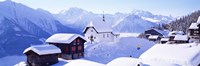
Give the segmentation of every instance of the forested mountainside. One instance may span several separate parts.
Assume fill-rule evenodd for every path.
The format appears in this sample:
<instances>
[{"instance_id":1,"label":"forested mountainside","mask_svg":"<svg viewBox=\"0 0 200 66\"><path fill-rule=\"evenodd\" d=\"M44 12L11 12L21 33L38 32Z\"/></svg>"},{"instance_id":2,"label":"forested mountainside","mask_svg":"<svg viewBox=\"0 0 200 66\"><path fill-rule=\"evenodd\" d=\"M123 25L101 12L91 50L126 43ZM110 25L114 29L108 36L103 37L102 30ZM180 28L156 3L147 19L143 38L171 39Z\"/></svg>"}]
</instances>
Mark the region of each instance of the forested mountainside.
<instances>
[{"instance_id":1,"label":"forested mountainside","mask_svg":"<svg viewBox=\"0 0 200 66\"><path fill-rule=\"evenodd\" d=\"M170 31L174 30L178 30L182 31L187 32L187 30L189 27L191 23L197 22L198 18L200 15L200 10L199 10L197 11L196 11L186 16L180 17L182 18L177 18L177 19L169 23L169 25L168 29L172 30Z\"/></svg>"}]
</instances>

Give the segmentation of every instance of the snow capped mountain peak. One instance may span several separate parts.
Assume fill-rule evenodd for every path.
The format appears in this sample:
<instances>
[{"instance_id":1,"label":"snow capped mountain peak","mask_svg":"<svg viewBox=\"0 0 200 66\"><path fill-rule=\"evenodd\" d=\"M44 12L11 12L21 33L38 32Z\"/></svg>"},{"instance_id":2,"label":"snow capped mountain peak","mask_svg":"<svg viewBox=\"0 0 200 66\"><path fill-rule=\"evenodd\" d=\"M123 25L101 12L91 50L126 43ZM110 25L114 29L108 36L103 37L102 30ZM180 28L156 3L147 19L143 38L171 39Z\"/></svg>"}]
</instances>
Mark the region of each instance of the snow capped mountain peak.
<instances>
[{"instance_id":1,"label":"snow capped mountain peak","mask_svg":"<svg viewBox=\"0 0 200 66\"><path fill-rule=\"evenodd\" d=\"M72 8L71 8L67 10L62 10L60 13L56 14L55 15L56 18L62 22L62 24L69 26L70 23L70 25L78 22L88 22L92 20L89 18L95 17L93 16L97 16L92 13L82 9L80 8L74 7ZM86 25L85 23L84 25Z\"/></svg>"},{"instance_id":2,"label":"snow capped mountain peak","mask_svg":"<svg viewBox=\"0 0 200 66\"><path fill-rule=\"evenodd\" d=\"M168 23L172 20L175 19L171 16L167 16L159 15L152 14L151 12L140 10L135 10L135 9L129 14L132 15L136 15L143 19L151 22L160 23Z\"/></svg>"},{"instance_id":3,"label":"snow capped mountain peak","mask_svg":"<svg viewBox=\"0 0 200 66\"><path fill-rule=\"evenodd\" d=\"M80 14L86 12L87 12L87 11L80 8L75 7L71 7L73 8L69 8L68 10L63 10L58 14L61 14L66 15L70 13L76 15L76 14Z\"/></svg>"},{"instance_id":4,"label":"snow capped mountain peak","mask_svg":"<svg viewBox=\"0 0 200 66\"><path fill-rule=\"evenodd\" d=\"M152 17L153 15L153 14L147 11L139 10L134 9L131 13L132 14L140 16L148 17Z\"/></svg>"}]
</instances>

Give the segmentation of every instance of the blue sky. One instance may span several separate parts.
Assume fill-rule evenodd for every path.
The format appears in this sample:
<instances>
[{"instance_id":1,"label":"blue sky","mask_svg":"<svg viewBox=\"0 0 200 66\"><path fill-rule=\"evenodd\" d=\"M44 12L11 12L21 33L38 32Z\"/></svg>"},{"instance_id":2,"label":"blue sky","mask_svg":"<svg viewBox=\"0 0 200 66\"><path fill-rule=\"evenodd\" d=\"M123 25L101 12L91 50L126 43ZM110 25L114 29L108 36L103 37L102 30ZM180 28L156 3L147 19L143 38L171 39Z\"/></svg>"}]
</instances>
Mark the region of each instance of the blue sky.
<instances>
[{"instance_id":1,"label":"blue sky","mask_svg":"<svg viewBox=\"0 0 200 66\"><path fill-rule=\"evenodd\" d=\"M19 3L22 3L26 5L35 9L37 8L41 8L49 11L52 13L57 13L61 11L61 10L68 9L71 7L76 7L84 9L88 11L91 11L95 13L102 13L103 10L106 14L107 13L113 14L117 12L128 13L132 11L134 9L143 10L151 12L154 14L156 14L167 15L167 16L171 15L175 17L180 16L186 15L194 11L199 10L200 10L200 0L12 0Z\"/></svg>"}]
</instances>

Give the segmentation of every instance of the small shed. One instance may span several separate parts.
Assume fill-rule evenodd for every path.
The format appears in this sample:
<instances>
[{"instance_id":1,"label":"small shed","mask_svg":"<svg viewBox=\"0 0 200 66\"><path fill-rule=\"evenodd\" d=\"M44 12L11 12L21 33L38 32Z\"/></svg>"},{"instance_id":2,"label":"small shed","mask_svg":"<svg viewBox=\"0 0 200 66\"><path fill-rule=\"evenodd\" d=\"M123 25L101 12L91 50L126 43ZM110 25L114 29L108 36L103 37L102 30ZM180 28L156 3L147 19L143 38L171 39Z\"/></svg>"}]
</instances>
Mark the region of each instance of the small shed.
<instances>
[{"instance_id":1,"label":"small shed","mask_svg":"<svg viewBox=\"0 0 200 66\"><path fill-rule=\"evenodd\" d=\"M58 62L58 54L61 53L61 50L57 47L53 45L35 45L37 46L32 46L26 49L25 49L23 53L27 56L27 61L26 61L28 65L33 66L49 66Z\"/></svg>"},{"instance_id":2,"label":"small shed","mask_svg":"<svg viewBox=\"0 0 200 66\"><path fill-rule=\"evenodd\" d=\"M54 45L60 48L61 50L61 54L60 52L59 57L63 58L64 59L76 59L84 57L84 44L86 41L84 37L80 35L76 34L72 34L58 33L60 34L55 34L50 37L45 41L51 45Z\"/></svg>"}]
</instances>

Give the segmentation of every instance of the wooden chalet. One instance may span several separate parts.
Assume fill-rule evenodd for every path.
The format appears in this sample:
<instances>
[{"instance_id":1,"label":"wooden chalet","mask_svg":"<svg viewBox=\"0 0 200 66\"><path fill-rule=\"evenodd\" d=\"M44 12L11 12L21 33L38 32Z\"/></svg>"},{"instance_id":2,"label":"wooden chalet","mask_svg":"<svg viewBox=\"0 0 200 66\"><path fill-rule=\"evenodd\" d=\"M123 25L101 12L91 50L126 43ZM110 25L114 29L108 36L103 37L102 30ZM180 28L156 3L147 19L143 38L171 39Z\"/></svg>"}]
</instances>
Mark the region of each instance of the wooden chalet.
<instances>
[{"instance_id":1,"label":"wooden chalet","mask_svg":"<svg viewBox=\"0 0 200 66\"><path fill-rule=\"evenodd\" d=\"M27 56L27 61L26 61L29 66L49 66L58 62L58 54L61 53L61 50L57 47L53 45L35 45L37 46L32 46L26 49L25 49L23 53Z\"/></svg>"},{"instance_id":2,"label":"wooden chalet","mask_svg":"<svg viewBox=\"0 0 200 66\"><path fill-rule=\"evenodd\" d=\"M192 42L196 42L199 43L200 41L200 17L199 15L197 22L191 23L190 27L188 29L188 33L190 40L188 41Z\"/></svg>"},{"instance_id":3,"label":"wooden chalet","mask_svg":"<svg viewBox=\"0 0 200 66\"><path fill-rule=\"evenodd\" d=\"M192 23L189 28L188 31L189 31L188 35L189 34L190 41L193 42L199 42L200 36L200 31L199 26L198 28L199 23Z\"/></svg>"},{"instance_id":4,"label":"wooden chalet","mask_svg":"<svg viewBox=\"0 0 200 66\"><path fill-rule=\"evenodd\" d=\"M61 54L60 52L59 57L66 59L76 59L84 57L84 44L86 41L81 35L75 34L55 34L53 35L46 40L46 42L50 44L50 45L54 45L60 48L61 50Z\"/></svg>"}]
</instances>

